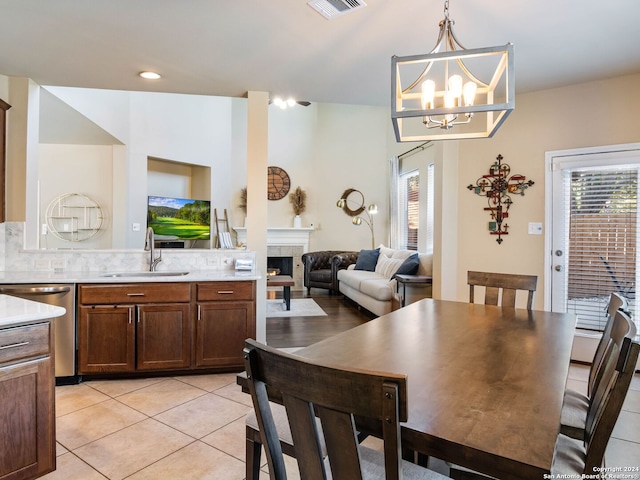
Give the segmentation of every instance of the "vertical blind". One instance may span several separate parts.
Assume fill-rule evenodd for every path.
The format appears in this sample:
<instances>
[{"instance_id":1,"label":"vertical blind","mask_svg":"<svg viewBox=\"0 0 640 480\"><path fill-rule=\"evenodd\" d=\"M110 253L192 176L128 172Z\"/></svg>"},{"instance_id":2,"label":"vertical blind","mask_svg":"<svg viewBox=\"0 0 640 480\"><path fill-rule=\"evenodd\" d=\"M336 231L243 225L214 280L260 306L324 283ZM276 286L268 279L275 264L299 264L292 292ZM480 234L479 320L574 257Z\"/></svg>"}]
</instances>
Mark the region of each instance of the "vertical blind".
<instances>
[{"instance_id":1,"label":"vertical blind","mask_svg":"<svg viewBox=\"0 0 640 480\"><path fill-rule=\"evenodd\" d=\"M636 256L638 240L637 199L638 165L596 168L566 169L563 176L564 200L569 207L566 211L568 215L565 223L568 227L565 240L567 256L567 311L577 314L579 328L602 331L606 322L605 309L611 292L616 292L627 298L633 315L635 310L636 267Z\"/></svg>"}]
</instances>

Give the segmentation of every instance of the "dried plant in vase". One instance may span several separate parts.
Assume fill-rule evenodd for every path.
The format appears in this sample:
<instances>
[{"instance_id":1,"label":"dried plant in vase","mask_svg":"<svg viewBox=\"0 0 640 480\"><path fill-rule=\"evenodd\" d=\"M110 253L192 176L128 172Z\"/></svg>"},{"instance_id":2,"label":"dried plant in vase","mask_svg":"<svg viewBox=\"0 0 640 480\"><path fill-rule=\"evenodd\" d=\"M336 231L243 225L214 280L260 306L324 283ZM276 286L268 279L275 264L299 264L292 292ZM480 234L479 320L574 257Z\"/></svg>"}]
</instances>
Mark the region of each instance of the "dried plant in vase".
<instances>
[{"instance_id":1,"label":"dried plant in vase","mask_svg":"<svg viewBox=\"0 0 640 480\"><path fill-rule=\"evenodd\" d=\"M241 208L246 215L247 209L247 187L243 187L240 192L240 201L239 208Z\"/></svg>"},{"instance_id":2,"label":"dried plant in vase","mask_svg":"<svg viewBox=\"0 0 640 480\"><path fill-rule=\"evenodd\" d=\"M306 208L306 200L307 194L302 188L298 186L293 193L289 193L289 200L292 206L294 212L296 216L304 212Z\"/></svg>"}]
</instances>

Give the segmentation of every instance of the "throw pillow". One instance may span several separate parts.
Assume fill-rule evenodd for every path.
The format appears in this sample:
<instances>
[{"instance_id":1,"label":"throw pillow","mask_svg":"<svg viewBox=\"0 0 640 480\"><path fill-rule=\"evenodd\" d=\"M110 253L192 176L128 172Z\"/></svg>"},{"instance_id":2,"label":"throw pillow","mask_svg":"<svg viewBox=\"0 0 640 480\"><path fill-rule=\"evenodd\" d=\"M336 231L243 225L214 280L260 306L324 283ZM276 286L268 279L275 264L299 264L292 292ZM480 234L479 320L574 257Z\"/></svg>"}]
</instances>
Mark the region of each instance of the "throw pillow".
<instances>
[{"instance_id":1,"label":"throw pillow","mask_svg":"<svg viewBox=\"0 0 640 480\"><path fill-rule=\"evenodd\" d=\"M380 255L375 269L376 273L388 279L390 279L396 273L397 269L401 266L405 259L398 259L390 258L384 255Z\"/></svg>"},{"instance_id":2,"label":"throw pillow","mask_svg":"<svg viewBox=\"0 0 640 480\"><path fill-rule=\"evenodd\" d=\"M396 274L400 274L415 275L418 271L420 262L419 261L418 252L405 259L403 262L395 273Z\"/></svg>"},{"instance_id":3,"label":"throw pillow","mask_svg":"<svg viewBox=\"0 0 640 480\"><path fill-rule=\"evenodd\" d=\"M359 270L373 271L375 270L379 255L379 248L374 250L360 250L354 269Z\"/></svg>"}]
</instances>

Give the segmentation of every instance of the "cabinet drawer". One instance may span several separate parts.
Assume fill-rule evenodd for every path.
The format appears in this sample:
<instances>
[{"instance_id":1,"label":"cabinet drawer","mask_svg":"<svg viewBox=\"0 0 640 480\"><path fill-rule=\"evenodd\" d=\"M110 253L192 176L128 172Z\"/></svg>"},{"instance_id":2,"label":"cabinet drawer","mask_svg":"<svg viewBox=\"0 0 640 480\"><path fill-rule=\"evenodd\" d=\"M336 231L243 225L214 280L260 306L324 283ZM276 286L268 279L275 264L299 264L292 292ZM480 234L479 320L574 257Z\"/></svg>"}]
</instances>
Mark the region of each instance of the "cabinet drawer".
<instances>
[{"instance_id":1,"label":"cabinet drawer","mask_svg":"<svg viewBox=\"0 0 640 480\"><path fill-rule=\"evenodd\" d=\"M80 285L79 290L79 303L86 305L89 304L100 304L157 303L190 302L190 283L177 282L179 283L153 283L131 284L87 285Z\"/></svg>"},{"instance_id":2,"label":"cabinet drawer","mask_svg":"<svg viewBox=\"0 0 640 480\"><path fill-rule=\"evenodd\" d=\"M197 283L197 301L213 301L236 300L254 300L254 282L240 281L233 281L229 282Z\"/></svg>"},{"instance_id":3,"label":"cabinet drawer","mask_svg":"<svg viewBox=\"0 0 640 480\"><path fill-rule=\"evenodd\" d=\"M4 363L35 356L46 355L50 353L50 322L11 328L0 330L0 363Z\"/></svg>"}]
</instances>

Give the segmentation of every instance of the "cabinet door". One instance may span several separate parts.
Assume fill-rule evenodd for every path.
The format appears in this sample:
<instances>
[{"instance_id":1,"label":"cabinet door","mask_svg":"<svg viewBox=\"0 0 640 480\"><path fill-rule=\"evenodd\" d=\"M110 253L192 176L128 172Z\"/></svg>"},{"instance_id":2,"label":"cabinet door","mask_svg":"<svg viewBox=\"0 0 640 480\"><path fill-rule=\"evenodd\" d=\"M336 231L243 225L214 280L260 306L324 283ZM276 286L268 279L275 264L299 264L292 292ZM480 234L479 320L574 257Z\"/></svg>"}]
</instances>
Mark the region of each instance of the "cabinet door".
<instances>
[{"instance_id":1,"label":"cabinet door","mask_svg":"<svg viewBox=\"0 0 640 480\"><path fill-rule=\"evenodd\" d=\"M164 370L186 368L190 367L191 351L191 337L190 304L159 304L138 306L136 335L137 351L137 370Z\"/></svg>"},{"instance_id":2,"label":"cabinet door","mask_svg":"<svg viewBox=\"0 0 640 480\"><path fill-rule=\"evenodd\" d=\"M255 337L254 327L255 323L255 311L254 302L221 302L201 303L197 304L196 339L196 367L215 366L224 366L243 367L243 351L245 339L249 337Z\"/></svg>"},{"instance_id":3,"label":"cabinet door","mask_svg":"<svg viewBox=\"0 0 640 480\"><path fill-rule=\"evenodd\" d=\"M16 364L0 368L0 397L1 401L0 416L1 447L0 452L0 480L21 480L39 477L55 469L55 430L54 407L54 375L50 356L40 359Z\"/></svg>"},{"instance_id":4,"label":"cabinet door","mask_svg":"<svg viewBox=\"0 0 640 480\"><path fill-rule=\"evenodd\" d=\"M135 371L134 317L134 306L103 306L99 307L83 306L79 308L78 331L78 370L79 374Z\"/></svg>"}]
</instances>

